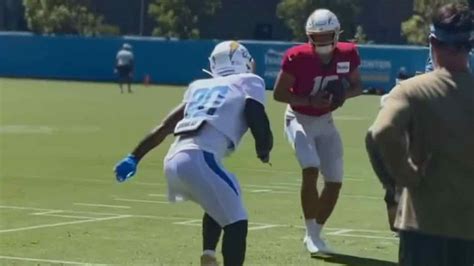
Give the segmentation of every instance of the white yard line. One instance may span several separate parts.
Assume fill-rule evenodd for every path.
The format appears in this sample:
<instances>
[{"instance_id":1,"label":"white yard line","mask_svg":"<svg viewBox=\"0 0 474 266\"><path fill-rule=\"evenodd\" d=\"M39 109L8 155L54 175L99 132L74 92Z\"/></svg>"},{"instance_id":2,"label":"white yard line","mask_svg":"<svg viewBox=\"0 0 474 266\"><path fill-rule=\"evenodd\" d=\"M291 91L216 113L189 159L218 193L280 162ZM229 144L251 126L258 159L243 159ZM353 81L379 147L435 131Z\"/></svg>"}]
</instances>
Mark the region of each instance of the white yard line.
<instances>
[{"instance_id":1,"label":"white yard line","mask_svg":"<svg viewBox=\"0 0 474 266\"><path fill-rule=\"evenodd\" d=\"M334 119L337 120L356 121L368 120L371 119L367 117L353 116L345 116L341 115L343 116L334 116Z\"/></svg>"},{"instance_id":2,"label":"white yard line","mask_svg":"<svg viewBox=\"0 0 474 266\"><path fill-rule=\"evenodd\" d=\"M245 184L242 186L246 187L262 189L277 189L288 190L292 190L296 188L285 186L271 185L265 185L249 184Z\"/></svg>"},{"instance_id":3,"label":"white yard line","mask_svg":"<svg viewBox=\"0 0 474 266\"><path fill-rule=\"evenodd\" d=\"M148 203L152 203L165 204L169 204L169 202L165 201L157 201L147 200L135 199L119 198L115 198L114 200L118 201L131 202Z\"/></svg>"},{"instance_id":4,"label":"white yard line","mask_svg":"<svg viewBox=\"0 0 474 266\"><path fill-rule=\"evenodd\" d=\"M30 214L33 215L43 215L57 213L63 212L60 210L51 210L47 211L42 211Z\"/></svg>"},{"instance_id":5,"label":"white yard line","mask_svg":"<svg viewBox=\"0 0 474 266\"><path fill-rule=\"evenodd\" d=\"M130 206L116 205L99 204L87 203L74 203L74 205L80 206L97 207L114 208L124 209L128 209L132 208Z\"/></svg>"},{"instance_id":6,"label":"white yard line","mask_svg":"<svg viewBox=\"0 0 474 266\"><path fill-rule=\"evenodd\" d=\"M255 190L251 190L248 192L255 193L265 193L272 192L272 190L268 189L259 189Z\"/></svg>"},{"instance_id":7,"label":"white yard line","mask_svg":"<svg viewBox=\"0 0 474 266\"><path fill-rule=\"evenodd\" d=\"M18 206L10 206L0 205L0 209L4 209L25 210L40 210L44 211L65 212L70 213L87 214L96 215L107 216L111 216L124 215L119 213L99 212L85 211L67 210L55 209L57 210L47 209L43 209L26 207ZM146 215L142 215L124 214L126 215L130 215L131 218L145 218L149 219L166 220L175 220L192 219L194 218L186 217L178 217L160 216Z\"/></svg>"},{"instance_id":8,"label":"white yard line","mask_svg":"<svg viewBox=\"0 0 474 266\"><path fill-rule=\"evenodd\" d=\"M251 223L249 225L249 226L248 230L253 231L267 229L276 227L280 227L279 225L267 224L266 225L252 226L250 225Z\"/></svg>"},{"instance_id":9,"label":"white yard line","mask_svg":"<svg viewBox=\"0 0 474 266\"><path fill-rule=\"evenodd\" d=\"M87 263L81 262L70 261L60 260L44 259L34 258L20 257L8 256L4 256L0 255L0 260L12 260L23 261L38 262L53 263L57 264L76 265L95 265L93 266L102 265L106 265L104 264Z\"/></svg>"},{"instance_id":10,"label":"white yard line","mask_svg":"<svg viewBox=\"0 0 474 266\"><path fill-rule=\"evenodd\" d=\"M8 175L10 176L0 176L0 178L8 177L11 178L19 178L36 179L40 179L55 180L73 182L95 183L106 184L112 185L113 184L117 182L111 177L109 181L98 179L87 178L77 177L64 177L60 178L56 177L34 176L13 176ZM128 184L132 184L149 186L164 186L167 184L162 183L134 181L129 181Z\"/></svg>"},{"instance_id":11,"label":"white yard line","mask_svg":"<svg viewBox=\"0 0 474 266\"><path fill-rule=\"evenodd\" d=\"M273 169L255 168L251 168L235 167L233 168L228 168L231 170L235 170L251 172L258 173L269 173L278 174L283 175L281 174L290 175L295 175L299 177L296 181L301 181L301 176L300 178L301 172L297 170L296 171L292 171L277 169ZM357 174L359 175L351 174L344 174L344 180L346 180L346 178L350 178L350 180L355 181L364 181L364 179L361 179L360 176L364 176L368 174Z\"/></svg>"},{"instance_id":12,"label":"white yard line","mask_svg":"<svg viewBox=\"0 0 474 266\"><path fill-rule=\"evenodd\" d=\"M131 217L131 215L119 215L117 216L100 218L96 218L87 220L74 221L57 223L47 224L38 225L25 227L6 229L0 230L0 233L5 233L21 231L32 230L42 228L56 227L60 226L76 224L95 222L110 220L126 218Z\"/></svg>"},{"instance_id":13,"label":"white yard line","mask_svg":"<svg viewBox=\"0 0 474 266\"><path fill-rule=\"evenodd\" d=\"M172 224L178 225L195 226L201 226L202 220L198 219L190 219L192 220L188 220L179 222L175 222Z\"/></svg>"},{"instance_id":14,"label":"white yard line","mask_svg":"<svg viewBox=\"0 0 474 266\"><path fill-rule=\"evenodd\" d=\"M165 194L157 194L153 193L155 194L148 194L148 196L153 197L167 197L167 195Z\"/></svg>"},{"instance_id":15,"label":"white yard line","mask_svg":"<svg viewBox=\"0 0 474 266\"><path fill-rule=\"evenodd\" d=\"M358 238L373 239L394 240L398 240L398 238L394 237L387 237L379 236L358 234L352 234L340 233L342 234L334 235L332 236L350 237ZM355 229L353 232L356 231Z\"/></svg>"},{"instance_id":16,"label":"white yard line","mask_svg":"<svg viewBox=\"0 0 474 266\"><path fill-rule=\"evenodd\" d=\"M295 194L299 192L297 191L272 191L268 193L283 194Z\"/></svg>"},{"instance_id":17,"label":"white yard line","mask_svg":"<svg viewBox=\"0 0 474 266\"><path fill-rule=\"evenodd\" d=\"M339 235L351 232L353 232L353 230L351 229L340 229L342 230L338 230L334 232L324 233L327 235Z\"/></svg>"},{"instance_id":18,"label":"white yard line","mask_svg":"<svg viewBox=\"0 0 474 266\"><path fill-rule=\"evenodd\" d=\"M91 222L124 218L137 218L152 219L161 221L170 220L178 220L175 224L183 225L200 226L201 221L202 220L188 217L179 217L157 216L152 215L130 214L111 213L101 212L87 212L71 210L60 210L29 207L0 205L0 208L22 210L50 212L83 213L99 215L112 215L112 217L97 218L89 220L74 221L70 222L54 224L43 225L12 229L6 229L9 230L20 231L47 227L51 227L72 224L88 223ZM397 238L392 236L378 236L373 234L380 234L389 235L391 231L385 230L357 229L349 228L336 228L326 227L328 237L329 236L348 237L372 239L393 240L397 240ZM249 223L252 224L256 224L258 229L252 229L255 230L278 227L291 227L300 229L304 229L305 227L300 225L284 224ZM0 230L1 233L6 230Z\"/></svg>"},{"instance_id":19,"label":"white yard line","mask_svg":"<svg viewBox=\"0 0 474 266\"><path fill-rule=\"evenodd\" d=\"M261 223L257 223L249 222L248 229L248 230L253 231L267 229L277 227L281 227L281 225L269 224ZM174 222L173 224L177 225L192 226L197 227L201 227L202 221L203 220L194 219L189 220L180 222Z\"/></svg>"},{"instance_id":20,"label":"white yard line","mask_svg":"<svg viewBox=\"0 0 474 266\"><path fill-rule=\"evenodd\" d=\"M53 214L40 214L42 215L37 215L40 216L57 217L63 218L80 219L96 219L97 217L84 216L72 215Z\"/></svg>"},{"instance_id":21,"label":"white yard line","mask_svg":"<svg viewBox=\"0 0 474 266\"><path fill-rule=\"evenodd\" d=\"M284 182L277 182L273 184L279 185L290 186L291 186L299 188L301 185L300 183L296 183Z\"/></svg>"},{"instance_id":22,"label":"white yard line","mask_svg":"<svg viewBox=\"0 0 474 266\"><path fill-rule=\"evenodd\" d=\"M381 201L383 200L383 196L378 197L374 196L357 195L351 195L344 194L340 195L343 197L350 198L362 199L377 200Z\"/></svg>"},{"instance_id":23,"label":"white yard line","mask_svg":"<svg viewBox=\"0 0 474 266\"><path fill-rule=\"evenodd\" d=\"M33 213L31 215L39 216L43 216L58 217L64 218L83 219L94 219L97 217L82 216L72 215L68 215L58 214L64 212L60 210L52 210L50 211L45 211Z\"/></svg>"}]
</instances>

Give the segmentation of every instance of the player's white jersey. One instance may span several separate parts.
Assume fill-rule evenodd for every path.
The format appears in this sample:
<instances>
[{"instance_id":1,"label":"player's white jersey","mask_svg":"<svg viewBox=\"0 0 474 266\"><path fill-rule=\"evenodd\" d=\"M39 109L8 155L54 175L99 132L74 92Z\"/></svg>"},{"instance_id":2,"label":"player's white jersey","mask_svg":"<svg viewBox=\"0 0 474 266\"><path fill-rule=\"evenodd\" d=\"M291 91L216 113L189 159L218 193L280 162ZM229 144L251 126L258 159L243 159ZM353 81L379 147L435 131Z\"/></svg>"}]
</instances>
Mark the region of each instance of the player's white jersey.
<instances>
[{"instance_id":1,"label":"player's white jersey","mask_svg":"<svg viewBox=\"0 0 474 266\"><path fill-rule=\"evenodd\" d=\"M265 102L265 85L264 80L255 74L247 73L228 76L197 80L190 84L188 89L185 94L184 101L186 104L184 118L179 122L175 128L174 133L178 135L184 134L198 130L204 125L206 127L210 126L231 141L230 147L226 147L232 152L237 146L248 128L244 115L244 111L246 99L250 98L264 104ZM196 135L213 135L207 130L202 130ZM218 138L210 141L220 141Z\"/></svg>"},{"instance_id":2,"label":"player's white jersey","mask_svg":"<svg viewBox=\"0 0 474 266\"><path fill-rule=\"evenodd\" d=\"M126 65L130 65L134 59L134 56L132 52L127 50L123 50L123 49L118 52L116 57L117 61L117 65L120 66Z\"/></svg>"}]
</instances>

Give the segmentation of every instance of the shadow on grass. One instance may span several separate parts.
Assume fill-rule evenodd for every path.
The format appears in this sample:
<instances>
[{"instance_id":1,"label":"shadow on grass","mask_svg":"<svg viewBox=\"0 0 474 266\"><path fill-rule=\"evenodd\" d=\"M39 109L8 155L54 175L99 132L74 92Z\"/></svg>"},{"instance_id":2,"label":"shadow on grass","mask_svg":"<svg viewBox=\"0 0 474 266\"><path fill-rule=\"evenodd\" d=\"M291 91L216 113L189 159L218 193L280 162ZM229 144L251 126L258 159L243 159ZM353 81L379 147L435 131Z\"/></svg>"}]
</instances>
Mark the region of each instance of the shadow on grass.
<instances>
[{"instance_id":1,"label":"shadow on grass","mask_svg":"<svg viewBox=\"0 0 474 266\"><path fill-rule=\"evenodd\" d=\"M336 263L349 266L397 266L398 264L394 262L370 258L360 257L350 255L340 254L333 254L329 255L313 255L312 258L325 261L323 262Z\"/></svg>"}]
</instances>

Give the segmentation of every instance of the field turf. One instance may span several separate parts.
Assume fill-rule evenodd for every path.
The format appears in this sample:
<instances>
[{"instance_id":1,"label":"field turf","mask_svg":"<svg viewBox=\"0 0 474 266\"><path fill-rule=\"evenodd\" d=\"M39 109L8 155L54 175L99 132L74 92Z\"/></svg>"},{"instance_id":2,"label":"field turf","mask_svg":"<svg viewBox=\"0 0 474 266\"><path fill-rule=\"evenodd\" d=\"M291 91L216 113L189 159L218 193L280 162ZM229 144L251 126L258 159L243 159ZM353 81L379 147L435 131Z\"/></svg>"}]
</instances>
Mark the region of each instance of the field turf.
<instances>
[{"instance_id":1,"label":"field turf","mask_svg":"<svg viewBox=\"0 0 474 266\"><path fill-rule=\"evenodd\" d=\"M168 148L172 138L152 152L140 165L137 176L125 183L116 184L112 171L114 164L131 150L138 141L176 104L181 101L184 88L168 86L136 86L134 94L120 94L115 84L11 79L0 79L0 265L71 265L94 264L149 265L198 265L201 248L200 220L203 212L194 203L166 204L166 185L162 169L162 159ZM311 258L304 250L302 240L304 232L299 199L299 168L283 133L283 104L275 103L268 92L268 110L275 138L275 146L271 159L273 166L263 165L256 158L251 137L247 135L238 151L225 161L225 166L239 177L250 219L246 265L394 265L397 257L398 241L388 229L382 190L369 165L364 146L364 136L378 109L379 96L363 96L347 102L343 108L335 113L335 119L342 136L345 150L345 180L340 200L324 232L329 244L343 255L325 258Z\"/></svg>"}]
</instances>

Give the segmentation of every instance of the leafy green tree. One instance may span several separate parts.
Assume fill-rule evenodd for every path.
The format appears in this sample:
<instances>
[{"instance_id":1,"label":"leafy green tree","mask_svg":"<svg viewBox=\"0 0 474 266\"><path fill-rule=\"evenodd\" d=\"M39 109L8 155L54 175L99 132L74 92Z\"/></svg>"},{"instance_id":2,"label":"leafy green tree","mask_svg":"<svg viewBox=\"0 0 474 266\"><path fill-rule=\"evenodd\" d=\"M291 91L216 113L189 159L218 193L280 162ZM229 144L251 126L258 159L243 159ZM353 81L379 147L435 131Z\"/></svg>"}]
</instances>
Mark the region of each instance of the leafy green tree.
<instances>
[{"instance_id":1,"label":"leafy green tree","mask_svg":"<svg viewBox=\"0 0 474 266\"><path fill-rule=\"evenodd\" d=\"M153 18L156 24L152 34L156 36L174 37L184 39L190 39L199 38L200 33L198 23L200 17L214 15L217 9L221 7L221 0L153 0L149 5L148 11L149 15Z\"/></svg>"},{"instance_id":2,"label":"leafy green tree","mask_svg":"<svg viewBox=\"0 0 474 266\"><path fill-rule=\"evenodd\" d=\"M414 15L406 21L402 22L401 27L402 31L402 35L406 38L407 42L411 44L416 44L423 45L427 44L429 31L429 26L431 22L431 18L436 10L441 6L450 3L466 3L466 0L415 0L413 7Z\"/></svg>"},{"instance_id":3,"label":"leafy green tree","mask_svg":"<svg viewBox=\"0 0 474 266\"><path fill-rule=\"evenodd\" d=\"M366 33L364 31L362 26L360 25L359 24L356 28L356 30L353 41L356 43L361 44L365 44L370 42L367 37Z\"/></svg>"},{"instance_id":4,"label":"leafy green tree","mask_svg":"<svg viewBox=\"0 0 474 266\"><path fill-rule=\"evenodd\" d=\"M300 41L305 41L306 39L305 28L304 27L307 19L314 10L318 8L327 8L336 14L341 22L341 26L344 31L343 35L347 38L353 37L356 34L355 19L359 13L361 4L359 0L281 0L277 7L277 16L284 21L287 26L293 33L294 39Z\"/></svg>"},{"instance_id":5,"label":"leafy green tree","mask_svg":"<svg viewBox=\"0 0 474 266\"><path fill-rule=\"evenodd\" d=\"M96 14L89 10L92 1L88 0L22 0L25 7L25 16L30 30L37 33L44 34L75 34L88 36L105 35L115 35L119 34L119 29L114 26L105 24L103 16Z\"/></svg>"}]
</instances>

